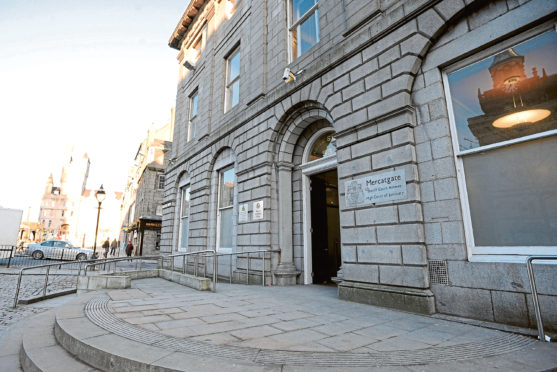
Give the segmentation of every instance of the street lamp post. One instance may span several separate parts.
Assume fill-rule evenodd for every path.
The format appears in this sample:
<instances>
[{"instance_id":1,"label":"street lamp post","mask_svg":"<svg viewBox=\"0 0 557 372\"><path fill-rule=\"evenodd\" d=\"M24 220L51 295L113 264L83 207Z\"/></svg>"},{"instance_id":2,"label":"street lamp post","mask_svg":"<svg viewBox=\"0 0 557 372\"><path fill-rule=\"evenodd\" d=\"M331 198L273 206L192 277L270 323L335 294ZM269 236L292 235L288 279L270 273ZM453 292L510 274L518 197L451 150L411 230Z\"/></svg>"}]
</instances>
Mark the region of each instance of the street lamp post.
<instances>
[{"instance_id":1,"label":"street lamp post","mask_svg":"<svg viewBox=\"0 0 557 372\"><path fill-rule=\"evenodd\" d=\"M98 256L96 252L96 247L98 230L100 214L101 206L102 202L105 200L106 194L103 188L103 186L101 183L100 189L96 191L95 196L98 203L98 209L96 226L94 244L92 258L97 260Z\"/></svg>"}]
</instances>

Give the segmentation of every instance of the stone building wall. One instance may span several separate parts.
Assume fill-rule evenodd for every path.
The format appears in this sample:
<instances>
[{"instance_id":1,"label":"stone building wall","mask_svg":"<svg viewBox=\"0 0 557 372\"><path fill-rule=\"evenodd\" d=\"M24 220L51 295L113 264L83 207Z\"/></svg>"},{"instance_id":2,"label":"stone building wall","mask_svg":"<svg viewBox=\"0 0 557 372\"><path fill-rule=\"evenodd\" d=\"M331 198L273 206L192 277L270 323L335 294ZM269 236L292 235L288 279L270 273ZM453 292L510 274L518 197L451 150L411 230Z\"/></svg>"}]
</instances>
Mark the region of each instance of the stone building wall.
<instances>
[{"instance_id":1,"label":"stone building wall","mask_svg":"<svg viewBox=\"0 0 557 372\"><path fill-rule=\"evenodd\" d=\"M161 250L170 253L177 249L180 205L179 185L187 183L191 186L188 250L215 249L217 170L233 164L236 174L235 216L239 204L249 203L248 222L235 221L235 252L258 249L281 250L273 263L274 284L305 284L308 251L305 221L303 153L313 133L330 128L336 135L342 262L339 298L422 313L437 312L525 326L535 325L525 264L497 259L482 263L474 258L466 241L462 194L458 179L443 76L446 67L511 37L556 19L557 5L551 1L378 1L319 2L320 42L289 64L286 2L281 0L256 1L243 0L229 19L221 15L225 2L207 1L192 22L208 21L208 39L193 72L183 73L178 88L172 157L176 160L167 168ZM389 171L404 171L407 198L370 205L346 206L345 183ZM536 265L545 324L556 330L557 319L551 309L557 305L555 265ZM223 112L227 56L238 44L241 51L240 103L228 112ZM190 141L186 140L190 97L196 90L199 95L197 136ZM303 71L293 83L284 84L281 78L286 65L294 72ZM252 203L263 200L264 212L262 220L254 220Z\"/></svg>"}]
</instances>

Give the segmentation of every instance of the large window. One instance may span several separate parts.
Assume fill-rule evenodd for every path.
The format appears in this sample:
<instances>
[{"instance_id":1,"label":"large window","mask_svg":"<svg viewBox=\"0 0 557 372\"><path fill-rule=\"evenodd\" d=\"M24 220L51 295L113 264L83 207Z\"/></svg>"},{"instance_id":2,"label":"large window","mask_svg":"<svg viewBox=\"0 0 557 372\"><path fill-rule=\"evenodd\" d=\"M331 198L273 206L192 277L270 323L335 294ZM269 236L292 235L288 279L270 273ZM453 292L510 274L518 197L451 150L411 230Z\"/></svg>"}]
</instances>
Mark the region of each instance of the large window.
<instances>
[{"instance_id":1,"label":"large window","mask_svg":"<svg viewBox=\"0 0 557 372\"><path fill-rule=\"evenodd\" d=\"M181 188L180 207L180 215L179 246L181 250L187 250L188 246L189 219L190 213L190 185Z\"/></svg>"},{"instance_id":2,"label":"large window","mask_svg":"<svg viewBox=\"0 0 557 372\"><path fill-rule=\"evenodd\" d=\"M240 83L241 56L239 47L227 58L226 65L226 81L225 104L225 112L239 103Z\"/></svg>"},{"instance_id":3,"label":"large window","mask_svg":"<svg viewBox=\"0 0 557 372\"><path fill-rule=\"evenodd\" d=\"M557 161L557 33L552 30L518 43L501 48L486 58L447 71L446 82L450 91L449 105L452 109L453 134L458 166L460 170L465 213L467 221L467 241L474 255L484 256L503 255L556 254L557 250Z\"/></svg>"},{"instance_id":4,"label":"large window","mask_svg":"<svg viewBox=\"0 0 557 372\"><path fill-rule=\"evenodd\" d=\"M302 55L314 45L319 42L320 37L318 3L318 0L290 0L290 25L289 29L290 33L291 53L291 60L294 60Z\"/></svg>"},{"instance_id":5,"label":"large window","mask_svg":"<svg viewBox=\"0 0 557 372\"><path fill-rule=\"evenodd\" d=\"M187 141L189 141L196 136L197 119L198 107L198 92L196 91L189 97L189 117L187 135Z\"/></svg>"},{"instance_id":6,"label":"large window","mask_svg":"<svg viewBox=\"0 0 557 372\"><path fill-rule=\"evenodd\" d=\"M233 212L234 200L235 175L234 168L230 168L219 172L218 204L217 219L217 247L219 250L226 249L233 249L233 244L234 218Z\"/></svg>"}]
</instances>

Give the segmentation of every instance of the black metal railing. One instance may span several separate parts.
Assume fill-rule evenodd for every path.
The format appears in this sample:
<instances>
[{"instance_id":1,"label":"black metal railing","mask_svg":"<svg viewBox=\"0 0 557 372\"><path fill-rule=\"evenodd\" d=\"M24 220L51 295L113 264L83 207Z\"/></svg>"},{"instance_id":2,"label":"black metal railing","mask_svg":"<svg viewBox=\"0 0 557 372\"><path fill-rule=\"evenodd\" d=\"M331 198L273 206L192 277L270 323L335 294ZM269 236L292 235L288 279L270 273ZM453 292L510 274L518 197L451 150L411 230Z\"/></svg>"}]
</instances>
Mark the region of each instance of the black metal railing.
<instances>
[{"instance_id":1,"label":"black metal railing","mask_svg":"<svg viewBox=\"0 0 557 372\"><path fill-rule=\"evenodd\" d=\"M0 266L19 268L36 266L54 263L58 262L62 262L91 259L92 258L90 253L83 252L73 248L51 247L46 247L42 250L35 250L12 246L0 246ZM117 250L115 255L108 255L109 258L115 258L119 256L121 250ZM96 252L102 256L104 252L103 250L99 250Z\"/></svg>"},{"instance_id":2,"label":"black metal railing","mask_svg":"<svg viewBox=\"0 0 557 372\"><path fill-rule=\"evenodd\" d=\"M0 245L0 266L5 266L10 267L12 258L13 258L16 251L17 247L12 245Z\"/></svg>"}]
</instances>

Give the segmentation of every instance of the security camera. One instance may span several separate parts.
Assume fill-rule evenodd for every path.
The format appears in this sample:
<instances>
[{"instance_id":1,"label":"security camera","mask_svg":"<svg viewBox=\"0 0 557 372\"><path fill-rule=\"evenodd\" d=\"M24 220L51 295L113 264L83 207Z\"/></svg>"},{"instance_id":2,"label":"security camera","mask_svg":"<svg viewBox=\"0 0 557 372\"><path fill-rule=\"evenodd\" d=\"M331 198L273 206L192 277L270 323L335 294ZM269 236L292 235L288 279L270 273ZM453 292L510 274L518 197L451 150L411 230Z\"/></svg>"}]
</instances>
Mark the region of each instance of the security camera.
<instances>
[{"instance_id":1,"label":"security camera","mask_svg":"<svg viewBox=\"0 0 557 372\"><path fill-rule=\"evenodd\" d=\"M295 82L296 78L295 74L291 72L289 68L287 68L289 67L285 68L282 79L286 83L290 82L294 80Z\"/></svg>"},{"instance_id":2,"label":"security camera","mask_svg":"<svg viewBox=\"0 0 557 372\"><path fill-rule=\"evenodd\" d=\"M186 60L183 64L186 69L191 70L189 71L195 70L195 66L190 63L190 62Z\"/></svg>"}]
</instances>

